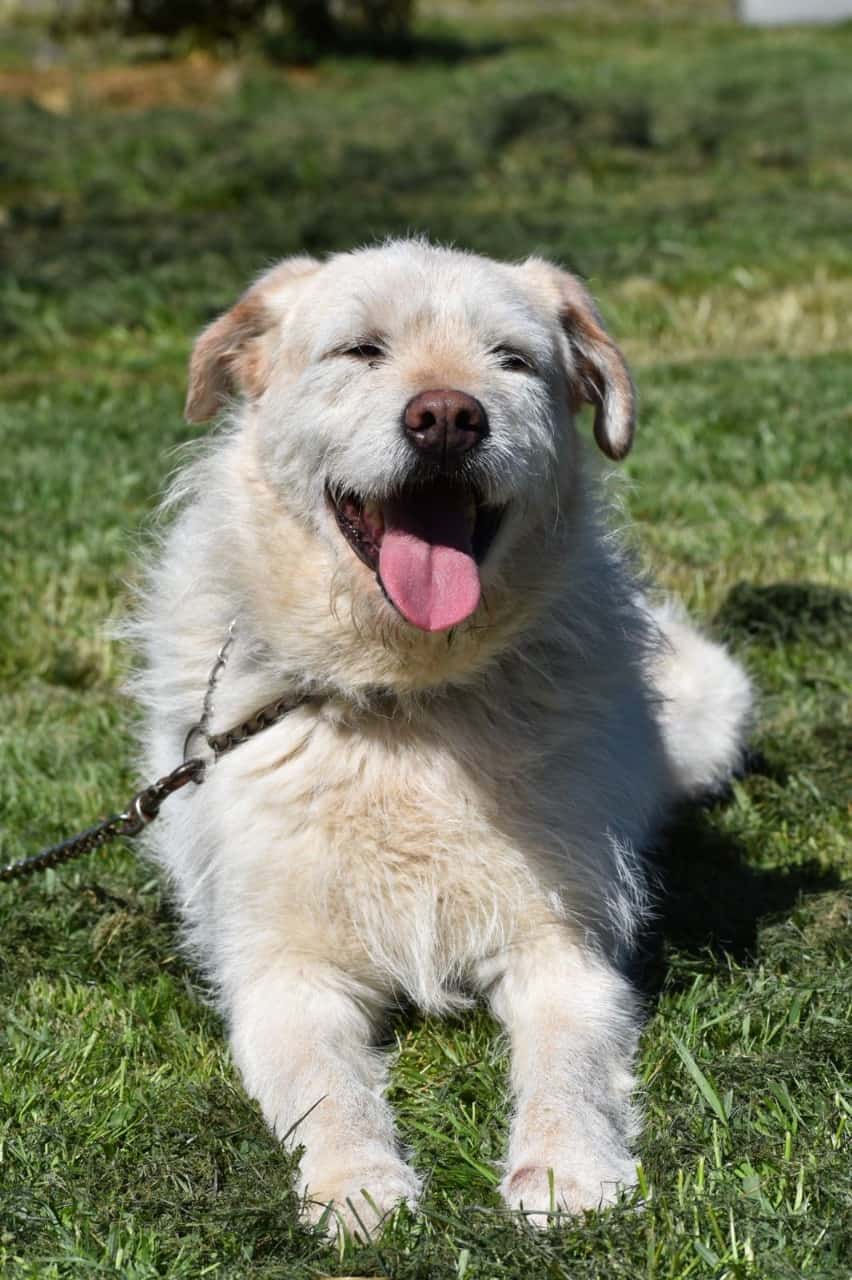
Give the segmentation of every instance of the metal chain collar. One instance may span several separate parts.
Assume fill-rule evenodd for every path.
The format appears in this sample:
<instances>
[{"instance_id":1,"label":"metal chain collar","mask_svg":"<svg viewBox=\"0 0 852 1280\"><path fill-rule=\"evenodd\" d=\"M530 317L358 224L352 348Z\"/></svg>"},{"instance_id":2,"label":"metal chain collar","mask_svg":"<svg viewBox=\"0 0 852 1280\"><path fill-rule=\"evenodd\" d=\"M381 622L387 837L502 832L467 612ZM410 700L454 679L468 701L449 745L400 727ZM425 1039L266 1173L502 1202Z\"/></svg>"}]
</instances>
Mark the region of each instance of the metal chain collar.
<instances>
[{"instance_id":1,"label":"metal chain collar","mask_svg":"<svg viewBox=\"0 0 852 1280\"><path fill-rule=\"evenodd\" d=\"M235 640L237 619L233 619L209 675L199 721L190 728L184 743L183 760L173 771L136 793L123 811L73 836L34 855L0 867L0 882L16 880L45 869L56 866L88 853L117 838L135 838L157 817L164 801L191 782L200 785L204 782L210 761L188 754L197 737L202 738L212 753L212 763L283 718L287 714L309 700L309 695L290 696L284 695L258 709L252 716L223 732L214 734L209 732L215 688L228 660L230 650Z\"/></svg>"}]
</instances>

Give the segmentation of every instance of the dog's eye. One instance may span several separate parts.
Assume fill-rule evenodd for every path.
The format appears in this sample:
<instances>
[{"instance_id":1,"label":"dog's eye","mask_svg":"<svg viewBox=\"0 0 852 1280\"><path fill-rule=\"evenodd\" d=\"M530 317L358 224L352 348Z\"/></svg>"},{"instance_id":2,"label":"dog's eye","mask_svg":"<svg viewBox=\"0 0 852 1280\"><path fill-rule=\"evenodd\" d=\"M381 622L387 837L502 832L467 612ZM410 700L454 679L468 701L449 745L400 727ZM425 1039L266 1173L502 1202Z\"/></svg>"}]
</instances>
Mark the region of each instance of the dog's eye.
<instances>
[{"instance_id":1,"label":"dog's eye","mask_svg":"<svg viewBox=\"0 0 852 1280\"><path fill-rule=\"evenodd\" d=\"M511 371L526 372L534 372L534 366L531 360L521 352L509 347L501 346L493 350L492 354L496 356L501 368Z\"/></svg>"},{"instance_id":2,"label":"dog's eye","mask_svg":"<svg viewBox=\"0 0 852 1280\"><path fill-rule=\"evenodd\" d=\"M366 342L360 342L344 350L342 354L364 360L373 361L380 359L385 355L384 351L377 344Z\"/></svg>"}]
</instances>

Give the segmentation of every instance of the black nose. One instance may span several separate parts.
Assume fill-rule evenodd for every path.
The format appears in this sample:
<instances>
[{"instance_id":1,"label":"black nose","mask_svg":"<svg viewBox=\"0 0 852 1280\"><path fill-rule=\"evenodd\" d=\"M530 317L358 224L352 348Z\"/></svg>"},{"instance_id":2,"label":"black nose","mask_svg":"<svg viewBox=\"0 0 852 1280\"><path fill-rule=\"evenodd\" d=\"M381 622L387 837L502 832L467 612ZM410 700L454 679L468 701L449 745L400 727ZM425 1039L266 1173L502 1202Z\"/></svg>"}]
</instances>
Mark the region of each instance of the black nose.
<instances>
[{"instance_id":1,"label":"black nose","mask_svg":"<svg viewBox=\"0 0 852 1280\"><path fill-rule=\"evenodd\" d=\"M422 392L413 398L406 407L403 417L404 430L411 444L426 457L439 463L444 467L455 466L468 451L479 445L488 433L487 414L477 400L463 392L451 389L436 389Z\"/></svg>"}]
</instances>

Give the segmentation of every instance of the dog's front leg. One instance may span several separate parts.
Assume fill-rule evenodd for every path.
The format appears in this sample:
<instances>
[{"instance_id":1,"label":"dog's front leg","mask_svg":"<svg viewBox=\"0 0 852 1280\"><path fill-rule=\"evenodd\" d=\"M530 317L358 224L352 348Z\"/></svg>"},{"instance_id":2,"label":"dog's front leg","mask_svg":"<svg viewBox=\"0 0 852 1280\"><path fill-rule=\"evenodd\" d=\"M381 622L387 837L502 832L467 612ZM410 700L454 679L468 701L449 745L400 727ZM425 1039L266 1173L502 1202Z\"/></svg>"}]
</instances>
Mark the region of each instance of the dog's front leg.
<instances>
[{"instance_id":1,"label":"dog's front leg","mask_svg":"<svg viewBox=\"0 0 852 1280\"><path fill-rule=\"evenodd\" d=\"M509 948L500 977L491 990L492 1008L509 1033L511 1044L511 1072L516 1104L501 1195L512 1209L523 1209L535 1225L546 1226L547 1215L557 1210L574 1213L615 1201L619 1187L631 1188L637 1179L630 1147L636 1125L631 1098L633 1083L631 1067L639 1021L632 991L616 970L567 936L561 925L553 923L552 936L534 946Z\"/></svg>"},{"instance_id":2,"label":"dog's front leg","mask_svg":"<svg viewBox=\"0 0 852 1280\"><path fill-rule=\"evenodd\" d=\"M232 986L231 1047L249 1093L259 1101L268 1124L291 1147L305 1146L300 1169L300 1187L305 1196L307 1215L316 1222L329 1204L334 1204L328 1227L333 1232L341 1224L355 1233L373 1232L393 1206L404 1200L413 1203L420 1189L417 1178L398 1153L391 1111L383 1097L386 1070L381 1056L372 1046L373 1020L366 1008L347 991L341 974L332 967L295 961L282 964L261 978Z\"/></svg>"}]
</instances>

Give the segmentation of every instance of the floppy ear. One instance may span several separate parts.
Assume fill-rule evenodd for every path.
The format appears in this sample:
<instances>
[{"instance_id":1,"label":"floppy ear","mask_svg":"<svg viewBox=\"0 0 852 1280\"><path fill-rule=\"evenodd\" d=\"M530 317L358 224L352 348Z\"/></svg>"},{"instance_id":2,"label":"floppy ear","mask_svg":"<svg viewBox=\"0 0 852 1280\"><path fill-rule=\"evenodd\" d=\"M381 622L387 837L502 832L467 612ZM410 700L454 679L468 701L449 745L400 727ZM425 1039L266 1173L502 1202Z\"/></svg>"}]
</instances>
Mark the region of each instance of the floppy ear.
<instances>
[{"instance_id":1,"label":"floppy ear","mask_svg":"<svg viewBox=\"0 0 852 1280\"><path fill-rule=\"evenodd\" d=\"M283 261L260 277L242 296L234 306L202 331L194 345L190 361L185 416L189 422L200 422L213 417L233 394L241 393L251 398L260 394L265 388L272 359L272 343L264 340L284 312L286 288L298 279L313 273L321 265L310 257L294 257Z\"/></svg>"},{"instance_id":2,"label":"floppy ear","mask_svg":"<svg viewBox=\"0 0 852 1280\"><path fill-rule=\"evenodd\" d=\"M528 259L522 269L537 282L557 305L560 321L572 356L568 370L571 409L576 413L587 402L595 407L594 435L599 448L612 460L622 460L631 449L636 423L636 393L625 359L606 331L596 306L589 292L576 277L540 259Z\"/></svg>"}]
</instances>

